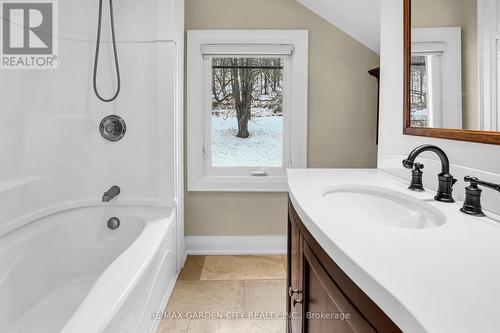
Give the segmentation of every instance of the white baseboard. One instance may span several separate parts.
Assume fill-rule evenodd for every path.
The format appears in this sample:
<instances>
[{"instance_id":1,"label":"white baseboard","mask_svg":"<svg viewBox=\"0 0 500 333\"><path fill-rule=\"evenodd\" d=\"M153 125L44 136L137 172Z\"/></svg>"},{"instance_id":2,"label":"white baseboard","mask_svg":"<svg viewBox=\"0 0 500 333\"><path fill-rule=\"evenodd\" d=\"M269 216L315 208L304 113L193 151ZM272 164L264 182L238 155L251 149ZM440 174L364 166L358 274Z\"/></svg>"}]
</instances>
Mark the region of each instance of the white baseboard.
<instances>
[{"instance_id":1,"label":"white baseboard","mask_svg":"<svg viewBox=\"0 0 500 333\"><path fill-rule=\"evenodd\" d=\"M287 248L287 236L185 236L185 242L188 255L285 255Z\"/></svg>"}]
</instances>

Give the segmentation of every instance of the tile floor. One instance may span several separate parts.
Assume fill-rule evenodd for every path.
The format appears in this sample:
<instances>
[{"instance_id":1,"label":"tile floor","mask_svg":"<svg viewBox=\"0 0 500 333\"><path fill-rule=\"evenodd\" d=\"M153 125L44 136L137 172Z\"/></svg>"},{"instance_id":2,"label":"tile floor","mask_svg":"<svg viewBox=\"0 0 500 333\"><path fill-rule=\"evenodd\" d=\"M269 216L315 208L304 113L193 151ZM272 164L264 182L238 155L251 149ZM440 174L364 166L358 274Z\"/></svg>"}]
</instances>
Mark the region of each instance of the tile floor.
<instances>
[{"instance_id":1,"label":"tile floor","mask_svg":"<svg viewBox=\"0 0 500 333\"><path fill-rule=\"evenodd\" d=\"M176 284L174 291L165 311L166 315L175 316L179 319L163 319L156 333L285 333L286 329L285 320L283 316L286 310L285 300L286 286L286 257L280 256L189 256Z\"/></svg>"}]
</instances>

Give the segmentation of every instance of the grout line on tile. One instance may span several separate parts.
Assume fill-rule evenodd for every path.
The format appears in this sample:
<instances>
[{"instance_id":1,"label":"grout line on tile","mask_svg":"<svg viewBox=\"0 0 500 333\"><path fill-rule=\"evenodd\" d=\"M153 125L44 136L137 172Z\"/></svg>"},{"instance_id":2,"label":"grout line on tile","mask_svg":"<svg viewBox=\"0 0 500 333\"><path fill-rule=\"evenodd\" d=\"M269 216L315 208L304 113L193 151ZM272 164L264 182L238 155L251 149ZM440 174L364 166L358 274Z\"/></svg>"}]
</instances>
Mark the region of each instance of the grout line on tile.
<instances>
[{"instance_id":1,"label":"grout line on tile","mask_svg":"<svg viewBox=\"0 0 500 333\"><path fill-rule=\"evenodd\" d=\"M244 287L243 290L243 311L245 314L247 310L246 307L246 299L247 283L245 279L243 282Z\"/></svg>"},{"instance_id":2,"label":"grout line on tile","mask_svg":"<svg viewBox=\"0 0 500 333\"><path fill-rule=\"evenodd\" d=\"M205 266L207 256L203 256L203 261L199 276L198 275L198 280L201 281L201 279Z\"/></svg>"}]
</instances>

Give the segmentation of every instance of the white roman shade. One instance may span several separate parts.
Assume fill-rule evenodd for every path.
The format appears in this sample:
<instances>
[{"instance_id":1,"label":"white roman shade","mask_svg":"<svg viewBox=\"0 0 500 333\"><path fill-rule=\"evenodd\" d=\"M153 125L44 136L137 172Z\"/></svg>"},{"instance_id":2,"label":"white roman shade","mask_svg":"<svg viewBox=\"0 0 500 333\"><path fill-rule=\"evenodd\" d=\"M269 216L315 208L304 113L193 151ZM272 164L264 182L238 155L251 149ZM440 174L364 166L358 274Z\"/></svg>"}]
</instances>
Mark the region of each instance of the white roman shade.
<instances>
[{"instance_id":1,"label":"white roman shade","mask_svg":"<svg viewBox=\"0 0 500 333\"><path fill-rule=\"evenodd\" d=\"M252 56L291 56L294 51L294 45L278 44L253 45L245 44L247 45L237 44L205 44L201 46L201 53L205 56L233 56L237 55L239 56L243 55Z\"/></svg>"}]
</instances>

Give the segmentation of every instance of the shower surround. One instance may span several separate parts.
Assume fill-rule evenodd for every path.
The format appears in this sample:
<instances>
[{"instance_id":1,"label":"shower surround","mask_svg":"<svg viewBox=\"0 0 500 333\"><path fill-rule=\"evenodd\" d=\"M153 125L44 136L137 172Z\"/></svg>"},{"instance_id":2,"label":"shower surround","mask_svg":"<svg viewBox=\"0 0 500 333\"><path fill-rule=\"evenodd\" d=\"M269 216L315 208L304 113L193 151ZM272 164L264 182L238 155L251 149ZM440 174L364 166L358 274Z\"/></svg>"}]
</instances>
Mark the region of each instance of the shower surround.
<instances>
[{"instance_id":1,"label":"shower surround","mask_svg":"<svg viewBox=\"0 0 500 333\"><path fill-rule=\"evenodd\" d=\"M169 280L158 286L155 281L161 267L168 267L168 272L160 273L173 280L184 259L182 208L182 131L183 15L184 5L182 0L114 1L114 10L117 44L121 75L121 92L115 101L105 104L95 96L92 84L98 14L98 1L65 0L54 2L57 7L58 28L53 35L58 41L58 69L2 70L0 77L0 150L3 159L0 171L0 258L17 258L0 264L0 293L18 294L28 285L38 286L38 299L30 299L23 303L22 312L28 312L57 288L57 284L38 285L37 276L56 281L80 269L85 277L83 260L94 261L100 268L91 269L93 277L80 286L86 291L73 304L75 318L69 313L65 323L86 332L118 332L112 317L107 318L110 324L91 331L79 326L78 313L88 313L85 307L100 299L110 301L104 292L101 296L95 289L106 279L119 261L128 256L133 248L145 255L149 253L159 259L155 269L145 272L143 290L148 297L139 300L131 289L121 295L145 310L154 290L164 302L168 295ZM112 95L116 87L108 1L104 0L98 83L100 91L104 96ZM127 132L121 141L111 142L104 139L99 132L100 121L108 115L118 115L126 121ZM2 332L15 332L16 316L0 303L0 322L13 325L0 328ZM151 225L162 230L158 236L164 245L154 248L157 243L143 241ZM117 184L121 189L119 197L108 203L102 203L102 193ZM75 251L85 251L79 259L55 262L54 254ZM106 230L106 221L115 215L123 222L117 230ZM145 318L133 317L136 322L127 332L146 332L139 322ZM126 241L103 241L107 231L112 238L125 234ZM25 271L25 283L15 283L14 274ZM29 275L30 270L40 269L37 274ZM41 267L25 266L37 262ZM65 265L51 270L54 264ZM136 230L130 235L127 227ZM74 244L64 239L75 239Z\"/></svg>"}]
</instances>

